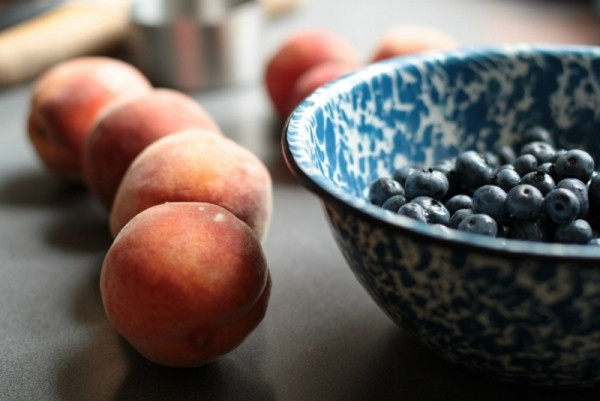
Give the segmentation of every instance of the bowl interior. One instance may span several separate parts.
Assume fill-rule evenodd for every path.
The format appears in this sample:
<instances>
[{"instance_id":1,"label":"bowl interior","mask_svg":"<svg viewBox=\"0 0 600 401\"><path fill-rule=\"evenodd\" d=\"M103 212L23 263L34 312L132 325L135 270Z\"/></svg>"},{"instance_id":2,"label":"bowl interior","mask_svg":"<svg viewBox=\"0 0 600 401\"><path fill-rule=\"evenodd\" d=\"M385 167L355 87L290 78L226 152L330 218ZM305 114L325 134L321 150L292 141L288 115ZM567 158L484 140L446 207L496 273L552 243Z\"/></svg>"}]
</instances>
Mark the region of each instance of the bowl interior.
<instances>
[{"instance_id":1,"label":"bowl interior","mask_svg":"<svg viewBox=\"0 0 600 401\"><path fill-rule=\"evenodd\" d=\"M491 150L499 143L513 144L521 139L521 134L531 126L540 125L550 129L558 147L586 149L598 161L600 156L600 68L600 48L584 46L551 46L513 45L478 49L464 49L448 53L432 53L394 59L374 64L335 81L318 90L297 107L288 120L283 143L286 160L301 181L320 196L355 209L359 213L419 234L460 242L469 246L480 246L500 249L510 245L515 251L548 255L574 255L599 258L600 250L590 247L503 240L456 232L449 239L446 233L404 217L390 214L367 202L368 187L375 178L389 175L401 165L418 163L426 165L455 156L466 149Z\"/></svg>"}]
</instances>

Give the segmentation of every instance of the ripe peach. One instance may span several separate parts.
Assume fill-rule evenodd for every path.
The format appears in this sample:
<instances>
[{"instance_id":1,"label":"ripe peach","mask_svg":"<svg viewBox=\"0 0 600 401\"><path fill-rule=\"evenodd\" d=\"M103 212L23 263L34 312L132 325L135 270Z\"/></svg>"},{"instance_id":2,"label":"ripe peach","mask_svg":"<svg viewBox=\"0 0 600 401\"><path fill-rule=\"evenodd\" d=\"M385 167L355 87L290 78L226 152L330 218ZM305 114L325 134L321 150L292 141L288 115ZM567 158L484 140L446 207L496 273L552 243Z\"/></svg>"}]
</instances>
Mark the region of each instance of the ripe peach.
<instances>
[{"instance_id":1,"label":"ripe peach","mask_svg":"<svg viewBox=\"0 0 600 401\"><path fill-rule=\"evenodd\" d=\"M223 135L206 134L206 130L190 129L162 137L150 144L136 157L126 172L116 193L109 219L110 231L114 237L127 222L140 212L151 206L166 202L185 201L199 201L217 204L227 209L250 226L261 240L266 233L272 213L272 180L269 172L260 159L247 149Z\"/></svg>"},{"instance_id":2,"label":"ripe peach","mask_svg":"<svg viewBox=\"0 0 600 401\"><path fill-rule=\"evenodd\" d=\"M33 89L28 119L28 134L34 148L42 161L49 170L64 178L79 181L83 179L81 163L84 141L99 116L111 105L117 101L133 97L149 91L152 87L146 77L134 67L124 62L106 57L82 57L63 62L53 67L40 76Z\"/></svg>"},{"instance_id":3,"label":"ripe peach","mask_svg":"<svg viewBox=\"0 0 600 401\"><path fill-rule=\"evenodd\" d=\"M235 349L255 329L265 316L270 294L271 282L266 260L259 241L248 226L225 209L217 205L195 202L176 202L161 204L147 209L136 216L122 229L107 252L101 269L100 282L101 296L107 317L116 330L143 356L159 364L174 367L195 367L209 362Z\"/></svg>"},{"instance_id":4,"label":"ripe peach","mask_svg":"<svg viewBox=\"0 0 600 401\"><path fill-rule=\"evenodd\" d=\"M297 79L292 88L289 98L289 109L292 110L306 97L319 87L354 70L357 67L353 64L342 63L333 61L326 61L310 68Z\"/></svg>"},{"instance_id":5,"label":"ripe peach","mask_svg":"<svg viewBox=\"0 0 600 401\"><path fill-rule=\"evenodd\" d=\"M101 117L86 140L83 153L83 169L85 178L90 190L106 208L110 209L119 184L126 170L137 155L150 143L163 136L189 128L201 128L221 134L220 128L210 115L192 98L180 92L169 89L157 89L148 93L118 104Z\"/></svg>"},{"instance_id":6,"label":"ripe peach","mask_svg":"<svg viewBox=\"0 0 600 401\"><path fill-rule=\"evenodd\" d=\"M372 63L389 58L428 51L440 51L451 50L458 47L458 41L448 33L437 28L428 26L408 25L402 25L398 26L394 26L384 33L379 42L374 53L371 58Z\"/></svg>"},{"instance_id":7,"label":"ripe peach","mask_svg":"<svg viewBox=\"0 0 600 401\"><path fill-rule=\"evenodd\" d=\"M310 68L325 61L337 61L357 66L360 64L358 54L353 45L342 38L331 32L319 30L302 30L289 37L274 53L267 62L264 78L268 94L280 118L285 119L291 111L289 98L295 81L306 71Z\"/></svg>"}]
</instances>

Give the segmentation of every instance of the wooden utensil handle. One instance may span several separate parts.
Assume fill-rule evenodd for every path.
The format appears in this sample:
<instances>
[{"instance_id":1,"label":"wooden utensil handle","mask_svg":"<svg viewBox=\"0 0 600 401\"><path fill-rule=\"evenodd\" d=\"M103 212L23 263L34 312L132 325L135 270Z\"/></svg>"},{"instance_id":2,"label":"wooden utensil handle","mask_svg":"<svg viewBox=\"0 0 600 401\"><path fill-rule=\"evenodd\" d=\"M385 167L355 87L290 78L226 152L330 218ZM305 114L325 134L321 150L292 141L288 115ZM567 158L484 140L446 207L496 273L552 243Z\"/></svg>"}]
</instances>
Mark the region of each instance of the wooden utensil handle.
<instances>
[{"instance_id":1,"label":"wooden utensil handle","mask_svg":"<svg viewBox=\"0 0 600 401\"><path fill-rule=\"evenodd\" d=\"M0 86L10 85L34 77L51 66L61 61L77 56L105 52L122 40L128 23L126 11L118 12L113 9L93 7L77 3L68 3L53 10L1 32L0 33Z\"/></svg>"}]
</instances>

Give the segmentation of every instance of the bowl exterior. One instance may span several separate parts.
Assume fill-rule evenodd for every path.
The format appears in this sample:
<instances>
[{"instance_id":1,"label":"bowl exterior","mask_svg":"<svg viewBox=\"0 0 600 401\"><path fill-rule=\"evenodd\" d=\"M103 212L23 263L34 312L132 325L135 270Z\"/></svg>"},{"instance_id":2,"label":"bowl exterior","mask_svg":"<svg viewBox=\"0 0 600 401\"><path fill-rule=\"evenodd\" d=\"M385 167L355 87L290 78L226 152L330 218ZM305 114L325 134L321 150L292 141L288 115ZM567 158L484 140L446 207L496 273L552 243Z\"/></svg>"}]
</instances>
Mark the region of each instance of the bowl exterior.
<instances>
[{"instance_id":1,"label":"bowl exterior","mask_svg":"<svg viewBox=\"0 0 600 401\"><path fill-rule=\"evenodd\" d=\"M476 252L400 232L392 226L363 218L344 206L329 202L323 206L338 246L356 277L371 297L391 319L445 359L498 380L535 385L586 386L600 382L600 304L600 267L582 267L575 263L568 263Z\"/></svg>"}]
</instances>

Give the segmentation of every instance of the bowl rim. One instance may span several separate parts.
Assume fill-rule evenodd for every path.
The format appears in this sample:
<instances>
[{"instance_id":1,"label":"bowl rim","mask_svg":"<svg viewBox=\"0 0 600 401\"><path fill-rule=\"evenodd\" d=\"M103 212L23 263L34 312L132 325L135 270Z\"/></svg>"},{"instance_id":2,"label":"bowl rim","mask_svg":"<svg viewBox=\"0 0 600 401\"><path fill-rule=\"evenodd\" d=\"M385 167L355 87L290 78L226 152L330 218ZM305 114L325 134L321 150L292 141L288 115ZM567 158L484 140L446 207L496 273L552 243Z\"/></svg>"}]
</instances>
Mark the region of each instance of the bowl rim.
<instances>
[{"instance_id":1,"label":"bowl rim","mask_svg":"<svg viewBox=\"0 0 600 401\"><path fill-rule=\"evenodd\" d=\"M311 122L312 113L327 102L332 95L348 91L357 85L382 74L424 63L439 62L445 60L464 60L495 56L500 57L513 57L539 53L551 55L586 55L600 59L600 46L589 45L519 43L511 44L466 47L443 52L430 52L392 58L367 65L323 85L306 98L294 109L285 122L282 132L281 145L284 158L289 170L303 186L326 203L330 203L354 213L376 225L382 224L389 229L447 247L470 249L516 259L527 257L564 263L582 263L600 267L600 246L526 241L493 237L468 233L449 228L444 229L387 211L353 195L345 194L334 186L331 181L322 175L301 155L294 152L293 141L302 131L302 127Z\"/></svg>"}]
</instances>

